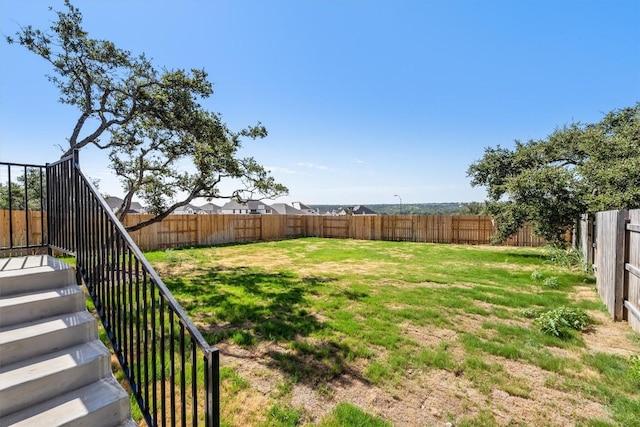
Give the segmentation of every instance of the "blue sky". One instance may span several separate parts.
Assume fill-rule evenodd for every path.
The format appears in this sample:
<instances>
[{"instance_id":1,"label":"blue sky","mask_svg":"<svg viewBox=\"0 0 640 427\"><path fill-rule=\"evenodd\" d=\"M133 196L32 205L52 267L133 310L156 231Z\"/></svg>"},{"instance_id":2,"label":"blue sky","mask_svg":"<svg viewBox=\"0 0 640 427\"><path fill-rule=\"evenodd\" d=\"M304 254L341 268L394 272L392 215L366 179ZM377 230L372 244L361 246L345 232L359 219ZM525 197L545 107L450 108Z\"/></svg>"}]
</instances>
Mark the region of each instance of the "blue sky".
<instances>
[{"instance_id":1,"label":"blue sky","mask_svg":"<svg viewBox=\"0 0 640 427\"><path fill-rule=\"evenodd\" d=\"M301 201L311 204L350 204L397 203L399 195L404 203L483 201L484 188L471 188L466 173L469 164L481 157L486 146L512 146L514 140L543 139L557 127L575 121L590 123L599 121L607 111L633 105L640 99L640 0L567 1L483 1L479 0L325 1L210 1L74 0L84 15L84 27L92 38L107 39L135 54L144 53L160 68L204 68L214 84L214 95L203 103L208 109L221 113L227 125L236 130L261 121L269 131L267 139L245 142L241 155L254 157L291 191L277 202ZM44 76L51 72L46 62L17 45L8 45L2 40L0 52L0 161L43 163L57 159L77 119L78 111L57 102L58 94ZM22 24L46 29L55 16L48 8L63 9L63 1L1 0L0 5L1 35L13 35ZM105 154L93 147L80 153L82 167L90 176L100 179L100 190L113 195L121 195L118 182L110 175Z\"/></svg>"}]
</instances>

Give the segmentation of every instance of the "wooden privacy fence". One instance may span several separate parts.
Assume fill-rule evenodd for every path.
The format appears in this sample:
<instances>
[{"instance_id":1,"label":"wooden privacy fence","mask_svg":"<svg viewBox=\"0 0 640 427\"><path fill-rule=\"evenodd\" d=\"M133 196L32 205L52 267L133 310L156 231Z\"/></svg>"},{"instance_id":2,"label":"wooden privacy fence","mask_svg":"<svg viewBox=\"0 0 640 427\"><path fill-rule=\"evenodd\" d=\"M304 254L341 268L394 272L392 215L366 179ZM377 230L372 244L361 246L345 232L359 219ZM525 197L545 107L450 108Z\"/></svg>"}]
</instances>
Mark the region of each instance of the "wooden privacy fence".
<instances>
[{"instance_id":1,"label":"wooden privacy fence","mask_svg":"<svg viewBox=\"0 0 640 427\"><path fill-rule=\"evenodd\" d=\"M202 246L227 243L279 240L298 237L314 237L440 243L489 244L494 229L490 217L474 215L438 215L350 216L286 215L250 215L172 215L160 222L132 233L132 237L143 250L159 249L189 246ZM547 243L544 239L534 236L532 226L526 226L504 244L515 246L539 246ZM128 215L124 224L130 226L148 219L151 215Z\"/></svg>"},{"instance_id":2,"label":"wooden privacy fence","mask_svg":"<svg viewBox=\"0 0 640 427\"><path fill-rule=\"evenodd\" d=\"M45 244L43 240L47 233L46 213L39 210L16 210L12 211L12 221L10 221L10 210L0 210L0 248L11 247L20 247Z\"/></svg>"},{"instance_id":3,"label":"wooden privacy fence","mask_svg":"<svg viewBox=\"0 0 640 427\"><path fill-rule=\"evenodd\" d=\"M130 233L133 239L142 250L147 250L234 243L279 240L298 237L317 237L368 240L405 241L432 243L489 244L494 228L490 217L475 215L410 215L376 216L262 215L219 215L171 215L160 222ZM14 240L26 240L26 217L29 222L29 240L34 242L42 239L41 221L46 221L46 213L41 217L39 212L15 211L14 216ZM546 244L545 240L534 235L532 226L525 226L504 244L512 246L540 246ZM8 238L8 211L0 211L0 245ZM135 225L152 217L144 214L129 214L125 220L125 226Z\"/></svg>"},{"instance_id":4,"label":"wooden privacy fence","mask_svg":"<svg viewBox=\"0 0 640 427\"><path fill-rule=\"evenodd\" d=\"M592 264L595 272L597 289L600 296L615 320L627 320L634 330L640 332L640 209L633 210L607 211L583 216L580 229L582 237L580 245L587 261Z\"/></svg>"}]
</instances>

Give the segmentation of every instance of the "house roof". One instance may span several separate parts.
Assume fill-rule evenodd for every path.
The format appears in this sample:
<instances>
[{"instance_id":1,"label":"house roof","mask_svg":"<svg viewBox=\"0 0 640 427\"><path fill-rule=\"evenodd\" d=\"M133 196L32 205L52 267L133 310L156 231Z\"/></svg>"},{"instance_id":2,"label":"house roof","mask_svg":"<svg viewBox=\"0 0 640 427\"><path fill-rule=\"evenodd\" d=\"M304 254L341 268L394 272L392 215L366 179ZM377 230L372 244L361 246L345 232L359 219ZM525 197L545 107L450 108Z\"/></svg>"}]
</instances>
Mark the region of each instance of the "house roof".
<instances>
[{"instance_id":1,"label":"house roof","mask_svg":"<svg viewBox=\"0 0 640 427\"><path fill-rule=\"evenodd\" d=\"M297 209L296 208L285 203L276 203L271 205L271 208L275 211L274 213L282 214L295 215L308 215L308 213L304 211Z\"/></svg>"},{"instance_id":2,"label":"house roof","mask_svg":"<svg viewBox=\"0 0 640 427\"><path fill-rule=\"evenodd\" d=\"M353 207L352 214L355 215L377 215L377 213L370 209L365 206L359 205L357 205Z\"/></svg>"},{"instance_id":3,"label":"house roof","mask_svg":"<svg viewBox=\"0 0 640 427\"><path fill-rule=\"evenodd\" d=\"M118 209L121 205L123 203L123 199L113 196L108 196L104 198L110 208L113 210Z\"/></svg>"},{"instance_id":4,"label":"house roof","mask_svg":"<svg viewBox=\"0 0 640 427\"><path fill-rule=\"evenodd\" d=\"M200 209L207 212L212 213L220 212L221 211L221 207L213 203L207 203L201 206L200 205Z\"/></svg>"},{"instance_id":5,"label":"house roof","mask_svg":"<svg viewBox=\"0 0 640 427\"><path fill-rule=\"evenodd\" d=\"M198 213L202 211L202 209L196 206L189 204L186 204L186 205L178 207L172 212L176 214L185 213Z\"/></svg>"},{"instance_id":6,"label":"house roof","mask_svg":"<svg viewBox=\"0 0 640 427\"><path fill-rule=\"evenodd\" d=\"M262 201L250 200L245 203L240 203L235 200L231 200L225 204L222 208L222 210L248 210L252 211L263 210L267 212L271 210L270 206Z\"/></svg>"},{"instance_id":7,"label":"house roof","mask_svg":"<svg viewBox=\"0 0 640 427\"><path fill-rule=\"evenodd\" d=\"M115 212L120 208L123 202L123 199L118 197L113 196L109 196L105 198L105 200L110 208ZM128 213L145 213L146 209L138 202L132 201L129 208Z\"/></svg>"},{"instance_id":8,"label":"house roof","mask_svg":"<svg viewBox=\"0 0 640 427\"><path fill-rule=\"evenodd\" d=\"M234 200L230 200L222 206L223 211L224 210L234 210L232 209L244 210L249 209L248 205L246 204L242 204Z\"/></svg>"},{"instance_id":9,"label":"house roof","mask_svg":"<svg viewBox=\"0 0 640 427\"><path fill-rule=\"evenodd\" d=\"M297 201L296 202L292 202L292 206L297 209L302 210L314 210L311 208L307 205L301 202Z\"/></svg>"}]
</instances>

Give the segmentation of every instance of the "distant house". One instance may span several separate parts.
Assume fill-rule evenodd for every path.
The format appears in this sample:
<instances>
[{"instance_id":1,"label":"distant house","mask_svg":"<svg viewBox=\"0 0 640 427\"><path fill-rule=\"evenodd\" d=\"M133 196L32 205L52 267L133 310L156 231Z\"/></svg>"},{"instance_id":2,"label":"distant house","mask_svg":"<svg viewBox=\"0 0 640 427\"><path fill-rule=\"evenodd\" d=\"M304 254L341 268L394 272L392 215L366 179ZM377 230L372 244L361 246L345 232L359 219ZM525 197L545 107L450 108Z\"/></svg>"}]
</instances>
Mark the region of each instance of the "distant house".
<instances>
[{"instance_id":1,"label":"distant house","mask_svg":"<svg viewBox=\"0 0 640 427\"><path fill-rule=\"evenodd\" d=\"M245 203L240 203L234 200L231 200L224 205L221 209L223 214L269 214L273 213L271 207L265 203L260 201L249 201Z\"/></svg>"},{"instance_id":2,"label":"distant house","mask_svg":"<svg viewBox=\"0 0 640 427\"><path fill-rule=\"evenodd\" d=\"M222 208L219 206L212 203L206 203L199 208L207 214L218 214L222 213Z\"/></svg>"},{"instance_id":3,"label":"distant house","mask_svg":"<svg viewBox=\"0 0 640 427\"><path fill-rule=\"evenodd\" d=\"M118 197L112 196L108 196L104 199L113 212L118 214L124 200ZM138 202L132 201L129 210L126 212L129 214L141 214L146 213L146 209Z\"/></svg>"},{"instance_id":4,"label":"distant house","mask_svg":"<svg viewBox=\"0 0 640 427\"><path fill-rule=\"evenodd\" d=\"M352 207L352 215L377 215L377 213L370 209L365 206L359 205Z\"/></svg>"},{"instance_id":5,"label":"distant house","mask_svg":"<svg viewBox=\"0 0 640 427\"><path fill-rule=\"evenodd\" d=\"M309 213L296 208L287 204L283 203L276 203L271 205L272 210L273 210L272 214L293 215L309 215Z\"/></svg>"},{"instance_id":6,"label":"distant house","mask_svg":"<svg viewBox=\"0 0 640 427\"><path fill-rule=\"evenodd\" d=\"M319 210L315 209L312 208L305 204L301 202L292 202L292 206L296 209L307 213L308 214L319 214Z\"/></svg>"},{"instance_id":7,"label":"distant house","mask_svg":"<svg viewBox=\"0 0 640 427\"><path fill-rule=\"evenodd\" d=\"M338 209L333 208L335 209L326 209L322 210L318 209L318 211L317 211L319 215L334 216L338 216L343 211L342 215L346 215L346 214L342 208Z\"/></svg>"},{"instance_id":8,"label":"distant house","mask_svg":"<svg viewBox=\"0 0 640 427\"><path fill-rule=\"evenodd\" d=\"M186 204L188 205L181 206L175 209L172 213L177 215L180 214L205 214L207 213L200 208L196 206L190 204Z\"/></svg>"},{"instance_id":9,"label":"distant house","mask_svg":"<svg viewBox=\"0 0 640 427\"><path fill-rule=\"evenodd\" d=\"M351 215L377 215L377 213L370 209L365 206L359 205L355 205L357 206L340 208L332 215L342 216Z\"/></svg>"}]
</instances>

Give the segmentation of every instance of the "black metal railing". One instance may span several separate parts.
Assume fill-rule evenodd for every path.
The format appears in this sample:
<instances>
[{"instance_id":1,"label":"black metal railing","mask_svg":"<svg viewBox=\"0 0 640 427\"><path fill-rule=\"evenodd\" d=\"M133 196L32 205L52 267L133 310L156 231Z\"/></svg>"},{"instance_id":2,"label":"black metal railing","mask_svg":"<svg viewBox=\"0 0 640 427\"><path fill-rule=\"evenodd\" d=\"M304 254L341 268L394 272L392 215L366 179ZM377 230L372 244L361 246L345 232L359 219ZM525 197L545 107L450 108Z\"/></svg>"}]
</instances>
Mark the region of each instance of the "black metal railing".
<instances>
[{"instance_id":1,"label":"black metal railing","mask_svg":"<svg viewBox=\"0 0 640 427\"><path fill-rule=\"evenodd\" d=\"M42 253L47 249L46 207L46 189L45 166L29 164L23 164L0 162L0 230L0 252L4 255L22 255L32 253Z\"/></svg>"},{"instance_id":2,"label":"black metal railing","mask_svg":"<svg viewBox=\"0 0 640 427\"><path fill-rule=\"evenodd\" d=\"M75 205L80 201L76 200L74 182L75 178L74 163L74 156L69 156L46 166L47 190L47 223L49 248L58 252L70 255L75 255L77 249L75 236L76 212Z\"/></svg>"},{"instance_id":3,"label":"black metal railing","mask_svg":"<svg viewBox=\"0 0 640 427\"><path fill-rule=\"evenodd\" d=\"M219 351L208 344L167 288L92 184L79 168L77 151L72 155L46 167L48 246L50 250L75 255L77 275L86 286L124 373L127 378L140 411L149 426L219 426Z\"/></svg>"}]
</instances>

